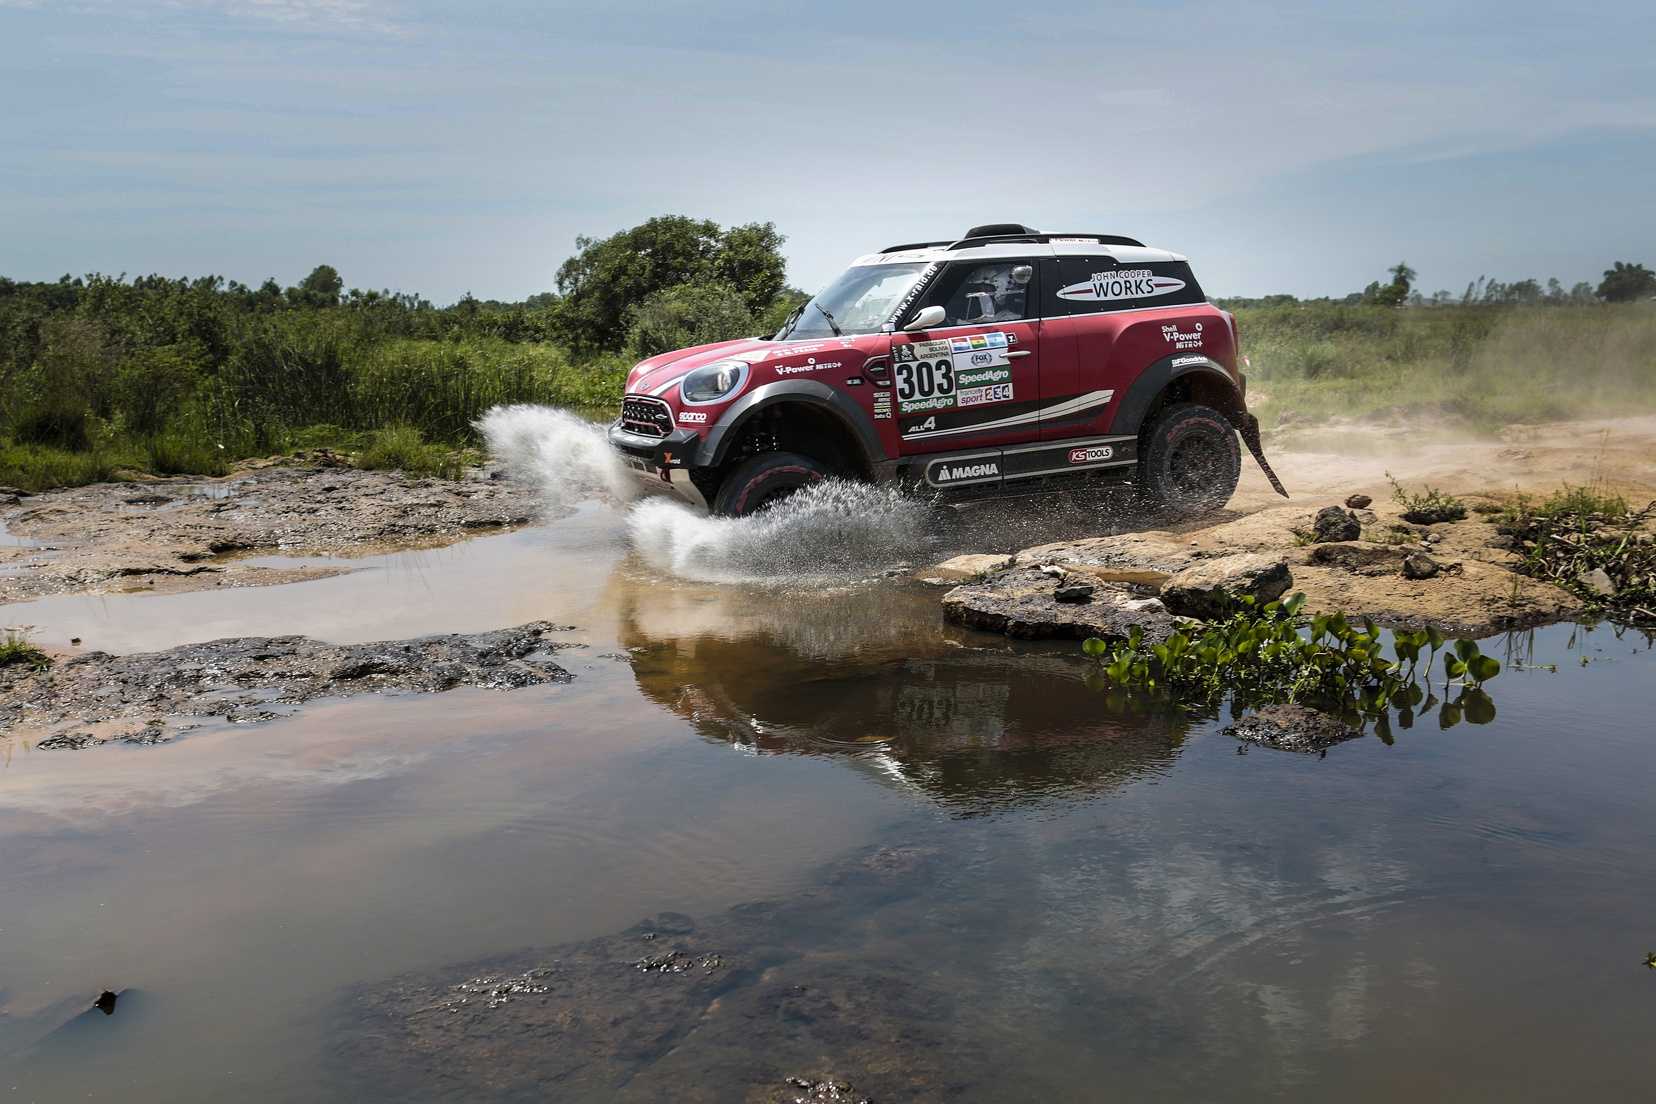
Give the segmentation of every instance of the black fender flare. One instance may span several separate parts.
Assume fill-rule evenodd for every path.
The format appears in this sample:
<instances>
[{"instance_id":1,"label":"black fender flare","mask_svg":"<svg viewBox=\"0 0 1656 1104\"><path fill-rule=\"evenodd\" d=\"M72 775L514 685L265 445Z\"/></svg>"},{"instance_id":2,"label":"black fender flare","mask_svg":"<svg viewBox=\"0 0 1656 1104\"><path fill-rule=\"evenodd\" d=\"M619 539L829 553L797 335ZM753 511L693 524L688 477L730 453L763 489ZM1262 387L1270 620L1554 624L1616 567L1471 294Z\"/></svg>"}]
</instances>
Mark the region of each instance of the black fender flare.
<instances>
[{"instance_id":1,"label":"black fender flare","mask_svg":"<svg viewBox=\"0 0 1656 1104\"><path fill-rule=\"evenodd\" d=\"M787 403L798 403L824 410L839 421L860 445L865 466L870 468L888 459L872 421L864 411L844 393L819 381L809 380L779 380L762 385L747 393L724 412L717 424L710 429L696 455L696 467L715 467L722 463L739 437L739 428L768 408Z\"/></svg>"},{"instance_id":2,"label":"black fender flare","mask_svg":"<svg viewBox=\"0 0 1656 1104\"><path fill-rule=\"evenodd\" d=\"M1220 410L1236 429L1275 491L1285 498L1290 496L1265 457L1257 418L1247 411L1244 396L1235 379L1216 360L1193 354L1167 356L1155 362L1130 386L1118 405L1109 431L1114 435L1138 435L1143 428L1145 419L1164 390L1177 379L1199 376L1203 381L1222 386L1228 400Z\"/></svg>"},{"instance_id":3,"label":"black fender flare","mask_svg":"<svg viewBox=\"0 0 1656 1104\"><path fill-rule=\"evenodd\" d=\"M1246 408L1243 396L1235 380L1218 362L1196 354L1166 356L1151 364L1128 388L1117 403L1109 431L1113 435L1137 435L1143 427L1144 421L1163 391L1176 380L1196 376L1207 382L1222 385L1232 397L1230 408L1220 410L1240 431Z\"/></svg>"}]
</instances>

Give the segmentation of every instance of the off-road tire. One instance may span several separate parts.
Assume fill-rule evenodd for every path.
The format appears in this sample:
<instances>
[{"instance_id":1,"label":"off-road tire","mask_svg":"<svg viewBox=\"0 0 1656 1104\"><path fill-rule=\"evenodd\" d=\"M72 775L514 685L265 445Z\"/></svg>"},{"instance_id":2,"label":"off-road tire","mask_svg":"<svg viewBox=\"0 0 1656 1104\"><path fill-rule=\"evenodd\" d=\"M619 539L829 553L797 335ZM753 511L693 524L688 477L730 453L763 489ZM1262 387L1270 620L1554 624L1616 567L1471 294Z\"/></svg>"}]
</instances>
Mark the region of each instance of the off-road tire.
<instances>
[{"instance_id":1,"label":"off-road tire","mask_svg":"<svg viewBox=\"0 0 1656 1104\"><path fill-rule=\"evenodd\" d=\"M748 458L735 465L723 479L711 504L713 514L737 517L748 515L775 503L806 486L826 478L830 473L826 466L806 456L787 452L765 452Z\"/></svg>"},{"instance_id":2,"label":"off-road tire","mask_svg":"<svg viewBox=\"0 0 1656 1104\"><path fill-rule=\"evenodd\" d=\"M1141 438L1136 484L1140 496L1149 508L1182 517L1197 516L1223 507L1234 494L1240 476L1241 454L1236 429L1222 413L1205 405L1184 402L1164 409Z\"/></svg>"}]
</instances>

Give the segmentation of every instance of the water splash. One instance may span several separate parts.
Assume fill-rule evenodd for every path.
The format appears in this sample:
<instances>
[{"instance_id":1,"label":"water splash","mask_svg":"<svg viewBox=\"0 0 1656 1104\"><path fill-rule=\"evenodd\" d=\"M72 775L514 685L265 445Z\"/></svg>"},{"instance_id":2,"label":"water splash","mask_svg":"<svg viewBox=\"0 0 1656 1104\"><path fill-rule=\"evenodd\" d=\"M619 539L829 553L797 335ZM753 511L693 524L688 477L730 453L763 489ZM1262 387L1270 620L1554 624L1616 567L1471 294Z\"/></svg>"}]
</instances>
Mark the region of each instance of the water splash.
<instances>
[{"instance_id":1,"label":"water splash","mask_svg":"<svg viewBox=\"0 0 1656 1104\"><path fill-rule=\"evenodd\" d=\"M671 500L653 499L636 504L629 515L629 535L636 550L651 566L686 578L710 581L823 582L865 577L898 564L910 562L929 545L928 507L891 489L833 480L813 485L756 514L740 518L707 516Z\"/></svg>"},{"instance_id":2,"label":"water splash","mask_svg":"<svg viewBox=\"0 0 1656 1104\"><path fill-rule=\"evenodd\" d=\"M893 489L831 480L813 486L757 514L742 518L713 517L672 497L647 495L632 505L626 518L630 541L641 557L654 568L690 579L709 581L824 582L864 578L924 553L932 541L931 509ZM548 407L521 405L491 409L478 423L491 453L513 477L535 482L550 509L563 509L596 497L625 505L641 495L636 479L609 447L602 428L572 413Z\"/></svg>"},{"instance_id":3,"label":"water splash","mask_svg":"<svg viewBox=\"0 0 1656 1104\"><path fill-rule=\"evenodd\" d=\"M549 507L559 511L596 496L623 503L639 494L635 479L607 442L604 428L568 411L533 404L491 408L477 423L492 455L515 477L536 483Z\"/></svg>"}]
</instances>

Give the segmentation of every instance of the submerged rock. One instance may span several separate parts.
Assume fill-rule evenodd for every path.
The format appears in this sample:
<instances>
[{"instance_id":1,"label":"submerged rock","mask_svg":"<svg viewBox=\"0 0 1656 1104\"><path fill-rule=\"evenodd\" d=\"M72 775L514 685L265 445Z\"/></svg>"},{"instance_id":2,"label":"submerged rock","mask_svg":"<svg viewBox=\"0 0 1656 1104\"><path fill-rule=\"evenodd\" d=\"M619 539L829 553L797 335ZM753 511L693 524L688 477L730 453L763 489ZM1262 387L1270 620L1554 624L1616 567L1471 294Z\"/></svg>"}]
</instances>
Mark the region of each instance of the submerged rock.
<instances>
[{"instance_id":1,"label":"submerged rock","mask_svg":"<svg viewBox=\"0 0 1656 1104\"><path fill-rule=\"evenodd\" d=\"M1200 562L1171 577L1161 588L1160 599L1171 613L1203 620L1213 620L1227 616L1239 598L1251 597L1260 605L1274 601L1287 592L1294 579L1285 559L1267 554L1242 553Z\"/></svg>"},{"instance_id":2,"label":"submerged rock","mask_svg":"<svg viewBox=\"0 0 1656 1104\"><path fill-rule=\"evenodd\" d=\"M533 622L514 628L474 634L435 635L403 641L334 645L299 636L234 638L182 646L162 652L115 656L100 651L73 657L41 671L0 668L0 729L23 728L51 733L34 744L39 749L82 749L111 741L142 745L167 742L164 718L211 716L254 723L283 715L271 707L291 706L321 697L340 697L384 691L440 692L463 685L504 690L571 680L573 676L551 659L555 652L570 645L549 639L566 628L546 622ZM66 730L67 726L109 723L118 730L105 738Z\"/></svg>"},{"instance_id":3,"label":"submerged rock","mask_svg":"<svg viewBox=\"0 0 1656 1104\"><path fill-rule=\"evenodd\" d=\"M1339 743L1358 738L1361 733L1328 714L1299 705L1286 704L1261 707L1250 712L1224 731L1236 739L1281 750L1302 753L1320 753Z\"/></svg>"},{"instance_id":4,"label":"submerged rock","mask_svg":"<svg viewBox=\"0 0 1656 1104\"><path fill-rule=\"evenodd\" d=\"M1176 623L1159 599L1142 597L1125 588L1096 584L1087 602L1059 600L1057 591L1076 584L1067 583L1067 574L1058 580L1037 568L1015 567L979 583L956 587L943 597L944 615L951 622L1025 639L1083 639L1094 636L1110 639L1124 639L1135 625L1142 629L1147 639L1158 643L1170 634Z\"/></svg>"}]
</instances>

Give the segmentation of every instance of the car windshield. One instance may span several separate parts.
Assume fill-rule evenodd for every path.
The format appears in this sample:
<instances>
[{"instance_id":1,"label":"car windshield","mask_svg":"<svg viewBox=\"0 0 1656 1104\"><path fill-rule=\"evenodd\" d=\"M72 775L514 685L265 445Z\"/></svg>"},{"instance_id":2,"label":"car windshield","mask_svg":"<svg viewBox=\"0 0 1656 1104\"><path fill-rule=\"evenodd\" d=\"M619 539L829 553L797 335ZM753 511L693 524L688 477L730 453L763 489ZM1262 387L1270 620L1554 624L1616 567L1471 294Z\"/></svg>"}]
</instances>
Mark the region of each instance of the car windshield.
<instances>
[{"instance_id":1,"label":"car windshield","mask_svg":"<svg viewBox=\"0 0 1656 1104\"><path fill-rule=\"evenodd\" d=\"M924 261L878 265L853 266L806 304L792 322L776 335L777 339L821 338L835 336L835 326L842 335L876 333L898 303L928 266Z\"/></svg>"}]
</instances>

